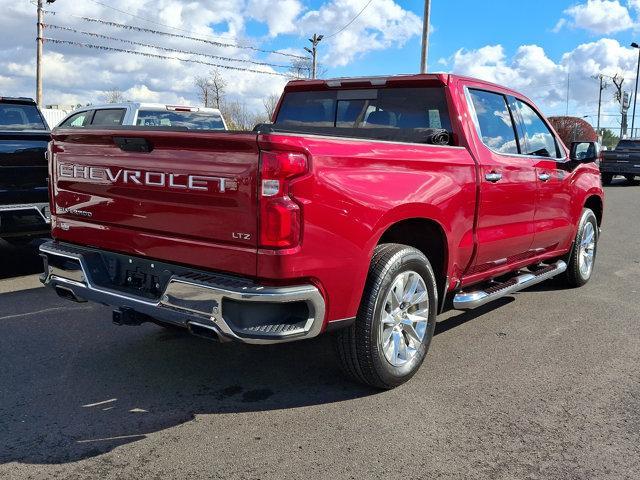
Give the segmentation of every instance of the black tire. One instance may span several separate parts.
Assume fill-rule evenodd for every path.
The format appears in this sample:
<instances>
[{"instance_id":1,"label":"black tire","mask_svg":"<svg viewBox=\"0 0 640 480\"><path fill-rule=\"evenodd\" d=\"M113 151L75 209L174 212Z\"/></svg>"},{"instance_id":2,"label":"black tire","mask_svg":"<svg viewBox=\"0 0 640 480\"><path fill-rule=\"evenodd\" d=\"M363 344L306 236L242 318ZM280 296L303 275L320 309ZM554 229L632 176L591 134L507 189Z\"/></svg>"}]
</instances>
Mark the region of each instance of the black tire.
<instances>
[{"instance_id":1,"label":"black tire","mask_svg":"<svg viewBox=\"0 0 640 480\"><path fill-rule=\"evenodd\" d=\"M573 287L580 287L587 283L592 276L596 257L599 233L597 219L592 210L584 208L579 224L577 233L569 256L567 262L568 266L565 275L565 281L568 286ZM585 233L588 228L587 224L591 224L594 234L593 263L587 275L581 270L580 266L581 244L584 239Z\"/></svg>"},{"instance_id":2,"label":"black tire","mask_svg":"<svg viewBox=\"0 0 640 480\"><path fill-rule=\"evenodd\" d=\"M611 185L613 178L613 174L607 173L602 173L601 176L602 184L606 186Z\"/></svg>"},{"instance_id":3,"label":"black tire","mask_svg":"<svg viewBox=\"0 0 640 480\"><path fill-rule=\"evenodd\" d=\"M635 179L635 175L625 175L625 177L628 183L632 185L636 185L637 183Z\"/></svg>"},{"instance_id":4,"label":"black tire","mask_svg":"<svg viewBox=\"0 0 640 480\"><path fill-rule=\"evenodd\" d=\"M416 372L425 358L435 329L437 308L437 292L435 276L428 260L421 252L414 248L398 244L383 244L376 247L370 266L367 280L356 320L350 327L337 332L334 337L337 353L343 370L352 378L367 385L382 389L391 389L408 381ZM402 366L395 366L386 358L382 348L382 310L393 285L397 278L405 272L416 272L424 283L424 292L428 299L428 304L422 311L428 312L426 329L418 348L416 340L413 357ZM403 333L405 339L409 338Z\"/></svg>"}]
</instances>

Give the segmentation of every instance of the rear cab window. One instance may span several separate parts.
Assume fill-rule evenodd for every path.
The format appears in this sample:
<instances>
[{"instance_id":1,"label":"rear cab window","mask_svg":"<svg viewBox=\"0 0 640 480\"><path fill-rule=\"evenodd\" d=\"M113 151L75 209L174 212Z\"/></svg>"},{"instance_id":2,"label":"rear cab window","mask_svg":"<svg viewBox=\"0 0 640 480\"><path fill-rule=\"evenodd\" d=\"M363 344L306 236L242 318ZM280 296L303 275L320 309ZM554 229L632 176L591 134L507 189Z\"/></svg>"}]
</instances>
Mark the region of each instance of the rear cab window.
<instances>
[{"instance_id":1,"label":"rear cab window","mask_svg":"<svg viewBox=\"0 0 640 480\"><path fill-rule=\"evenodd\" d=\"M179 127L186 128L190 130L225 130L225 126L221 116L219 114L211 112L183 111L149 110L139 110L136 122L136 126L158 127Z\"/></svg>"},{"instance_id":2,"label":"rear cab window","mask_svg":"<svg viewBox=\"0 0 640 480\"><path fill-rule=\"evenodd\" d=\"M0 130L49 130L35 105L19 103L6 102L0 102Z\"/></svg>"},{"instance_id":3,"label":"rear cab window","mask_svg":"<svg viewBox=\"0 0 640 480\"><path fill-rule=\"evenodd\" d=\"M274 124L276 130L305 132L329 135L423 143L430 143L434 134L446 132L449 145L453 137L448 107L443 87L387 87L381 88L343 90L297 91L286 92Z\"/></svg>"}]
</instances>

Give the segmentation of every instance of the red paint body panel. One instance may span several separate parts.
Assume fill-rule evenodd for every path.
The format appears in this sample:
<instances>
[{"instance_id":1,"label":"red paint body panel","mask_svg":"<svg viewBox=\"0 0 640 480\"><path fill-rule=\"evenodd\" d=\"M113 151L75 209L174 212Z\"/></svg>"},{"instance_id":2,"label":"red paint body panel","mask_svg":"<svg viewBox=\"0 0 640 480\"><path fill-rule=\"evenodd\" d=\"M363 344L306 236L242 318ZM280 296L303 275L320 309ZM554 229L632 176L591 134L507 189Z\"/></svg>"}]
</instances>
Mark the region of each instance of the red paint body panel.
<instances>
[{"instance_id":1,"label":"red paint body panel","mask_svg":"<svg viewBox=\"0 0 640 480\"><path fill-rule=\"evenodd\" d=\"M387 84L402 85L436 84L445 87L456 147L376 141L297 134L254 134L129 130L54 131L52 148L53 236L64 241L208 269L257 278L268 283L291 284L311 281L321 289L326 302L326 322L356 316L372 253L383 234L396 223L408 219L427 219L437 223L446 236L445 268L450 288L475 283L529 264L568 252L582 208L589 196L604 197L596 166L581 165L569 172L550 159L499 156L481 144L466 104L464 87L477 86L522 98L518 93L476 80L444 75L414 76L389 78ZM263 150L301 152L308 158L308 172L290 182L287 193L300 207L302 218L301 243L286 250L260 249L257 242L259 225L259 152ZM108 168L112 176L117 169L138 171L144 180L146 172L173 172L184 183L189 175L229 179L228 188L221 192L219 180L206 180L207 191L144 184L101 181L89 178L62 175L59 166L67 164ZM336 88L362 88L369 80L353 80L334 87L322 82L292 82L285 91ZM126 152L114 143L117 136L144 138L154 147L151 152ZM505 181L489 185L483 175L499 168ZM551 173L551 180L543 184L536 178L541 171Z\"/></svg>"}]
</instances>

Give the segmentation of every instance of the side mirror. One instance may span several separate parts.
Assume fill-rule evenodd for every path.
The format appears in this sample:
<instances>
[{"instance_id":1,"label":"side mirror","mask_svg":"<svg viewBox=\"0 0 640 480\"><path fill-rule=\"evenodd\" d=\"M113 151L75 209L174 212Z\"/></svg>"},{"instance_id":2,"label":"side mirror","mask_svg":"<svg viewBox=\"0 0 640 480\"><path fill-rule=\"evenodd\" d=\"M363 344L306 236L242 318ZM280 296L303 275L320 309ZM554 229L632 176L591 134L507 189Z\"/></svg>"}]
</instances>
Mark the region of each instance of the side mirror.
<instances>
[{"instance_id":1,"label":"side mirror","mask_svg":"<svg viewBox=\"0 0 640 480\"><path fill-rule=\"evenodd\" d=\"M570 160L580 163L586 163L597 162L599 161L601 148L597 142L573 142L571 145Z\"/></svg>"}]
</instances>

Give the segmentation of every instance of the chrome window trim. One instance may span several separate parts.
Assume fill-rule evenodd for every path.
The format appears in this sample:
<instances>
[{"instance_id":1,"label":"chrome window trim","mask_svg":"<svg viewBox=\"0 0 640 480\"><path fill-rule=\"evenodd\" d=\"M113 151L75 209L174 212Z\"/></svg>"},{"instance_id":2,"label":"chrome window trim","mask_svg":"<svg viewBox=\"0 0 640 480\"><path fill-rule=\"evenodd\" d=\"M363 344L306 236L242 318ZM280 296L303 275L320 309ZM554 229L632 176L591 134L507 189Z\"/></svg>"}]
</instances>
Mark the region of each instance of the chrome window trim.
<instances>
[{"instance_id":1,"label":"chrome window trim","mask_svg":"<svg viewBox=\"0 0 640 480\"><path fill-rule=\"evenodd\" d=\"M509 153L499 152L485 143L481 132L477 116L477 112L470 96L470 91L471 89L483 91L501 96L506 99L506 95L502 93L482 88L476 88L465 85L464 87L465 95L465 100L467 103L467 108L471 114L472 119L478 138L484 147L496 154L501 156L533 159L538 160L551 160L557 163L565 163L569 161L569 159L564 150L565 156L557 158L553 157L544 157L519 153ZM521 98L512 95L514 99L521 101L526 104ZM557 138L553 134L554 141L558 144ZM507 101L506 103L508 109L510 108ZM516 141L519 143L516 136Z\"/></svg>"}]
</instances>

